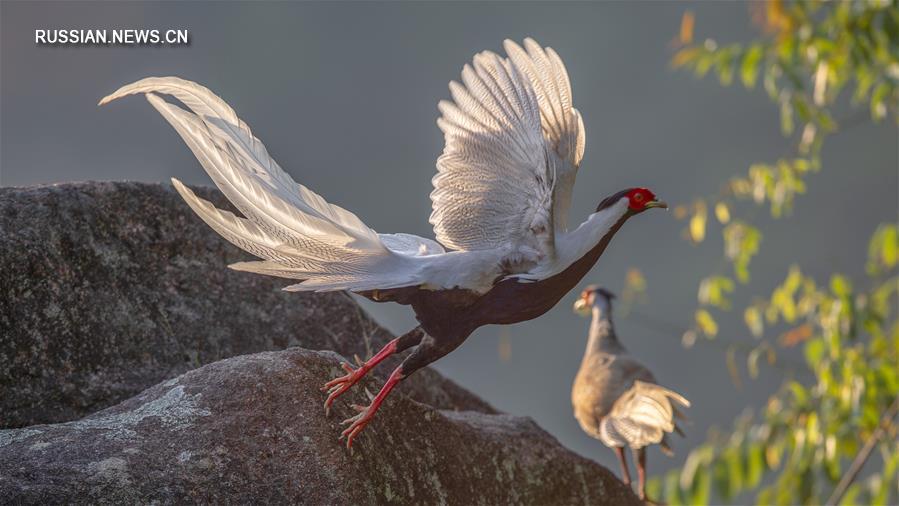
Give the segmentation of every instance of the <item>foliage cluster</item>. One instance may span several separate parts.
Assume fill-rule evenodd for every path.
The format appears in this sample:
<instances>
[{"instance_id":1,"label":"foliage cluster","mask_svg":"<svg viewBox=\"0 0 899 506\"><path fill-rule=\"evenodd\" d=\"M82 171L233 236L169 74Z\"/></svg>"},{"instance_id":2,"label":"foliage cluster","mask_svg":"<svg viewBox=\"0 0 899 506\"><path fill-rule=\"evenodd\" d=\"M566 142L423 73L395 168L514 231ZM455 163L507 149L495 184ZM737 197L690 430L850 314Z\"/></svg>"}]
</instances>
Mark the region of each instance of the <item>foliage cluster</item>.
<instances>
[{"instance_id":1,"label":"foliage cluster","mask_svg":"<svg viewBox=\"0 0 899 506\"><path fill-rule=\"evenodd\" d=\"M745 368L755 378L762 363L776 364L783 349L801 347L805 359L758 413L745 413L727 432L715 433L690 453L683 467L651 482L651 495L671 504L707 504L712 497L726 501L752 494L762 504L889 503L899 500L899 444L894 419L899 408L899 329L896 314L899 255L899 232L895 223L868 224L875 231L868 247L867 279L852 283L847 276L835 272L823 285L794 265L772 293L741 308L750 339ZM712 230L721 232L725 270L711 273L700 281L693 327L684 334L684 344L691 345L700 338L713 339L721 332L715 313L734 310L731 296L749 281L751 260L762 248L763 233L741 209L766 209L774 219L787 216L808 184L809 176L822 169L821 148L824 140L857 122L895 120L899 114L899 6L896 1L822 2L813 0L771 1L750 4L752 18L761 31L758 38L747 44L720 44L711 39L694 42L694 18L689 12L683 17L678 50L671 61L675 67L692 70L699 78L713 72L723 86L738 81L749 90L759 83L780 110L780 128L794 143L794 151L772 162L759 162L729 180L718 194L696 198L692 204L675 209L676 216L686 221L685 236L696 244L704 242ZM859 465L867 461L878 462L865 468L862 481L856 480ZM853 116L836 120L834 110L854 110ZM732 350L727 355L730 367L737 368ZM721 227L709 227L712 215Z\"/></svg>"}]
</instances>

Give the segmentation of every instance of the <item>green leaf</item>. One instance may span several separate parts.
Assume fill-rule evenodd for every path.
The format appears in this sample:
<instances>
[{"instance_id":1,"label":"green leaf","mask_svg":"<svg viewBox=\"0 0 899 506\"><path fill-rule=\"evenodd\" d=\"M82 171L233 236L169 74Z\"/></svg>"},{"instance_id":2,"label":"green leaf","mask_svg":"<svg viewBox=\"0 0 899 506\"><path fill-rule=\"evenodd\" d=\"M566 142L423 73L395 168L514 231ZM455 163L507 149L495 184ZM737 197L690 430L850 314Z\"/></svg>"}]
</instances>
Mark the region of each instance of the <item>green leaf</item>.
<instances>
[{"instance_id":1,"label":"green leaf","mask_svg":"<svg viewBox=\"0 0 899 506\"><path fill-rule=\"evenodd\" d=\"M654 499L658 499L663 497L663 493L662 482L658 476L654 476L647 479L646 486L646 490L647 496Z\"/></svg>"},{"instance_id":2,"label":"green leaf","mask_svg":"<svg viewBox=\"0 0 899 506\"><path fill-rule=\"evenodd\" d=\"M800 406L804 406L808 403L809 395L805 387L799 383L795 381L791 381L787 384L789 389L792 393L796 405Z\"/></svg>"},{"instance_id":3,"label":"green leaf","mask_svg":"<svg viewBox=\"0 0 899 506\"><path fill-rule=\"evenodd\" d=\"M725 456L727 465L730 493L734 496L743 490L743 482L744 472L742 455L737 448L733 448Z\"/></svg>"},{"instance_id":4,"label":"green leaf","mask_svg":"<svg viewBox=\"0 0 899 506\"><path fill-rule=\"evenodd\" d=\"M765 463L764 452L761 444L754 443L749 446L747 453L746 478L746 483L749 488L755 488L760 483L765 470Z\"/></svg>"},{"instance_id":5,"label":"green leaf","mask_svg":"<svg viewBox=\"0 0 899 506\"><path fill-rule=\"evenodd\" d=\"M735 285L733 280L725 276L711 276L702 280L699 288L698 299L701 304L715 306L729 311L731 305L726 294L733 292Z\"/></svg>"},{"instance_id":6,"label":"green leaf","mask_svg":"<svg viewBox=\"0 0 899 506\"><path fill-rule=\"evenodd\" d=\"M719 82L724 86L728 86L733 82L734 68L734 57L732 48L726 48L719 51L716 58L715 63L716 70L719 78Z\"/></svg>"},{"instance_id":7,"label":"green leaf","mask_svg":"<svg viewBox=\"0 0 899 506\"><path fill-rule=\"evenodd\" d=\"M736 277L741 283L745 283L749 281L749 274L748 269L749 263L752 258L758 251L761 241L761 233L757 228L740 221L734 220L723 229L725 256L733 262Z\"/></svg>"},{"instance_id":8,"label":"green leaf","mask_svg":"<svg viewBox=\"0 0 899 506\"><path fill-rule=\"evenodd\" d=\"M831 276L831 290L837 297L844 298L848 298L852 291L851 284L848 279L841 275L836 274Z\"/></svg>"},{"instance_id":9,"label":"green leaf","mask_svg":"<svg viewBox=\"0 0 899 506\"><path fill-rule=\"evenodd\" d=\"M881 82L874 90L871 96L870 105L870 112L872 117L875 121L883 119L886 116L887 110L886 98L890 91L890 86L885 82Z\"/></svg>"},{"instance_id":10,"label":"green leaf","mask_svg":"<svg viewBox=\"0 0 899 506\"><path fill-rule=\"evenodd\" d=\"M783 100L780 107L781 129L783 135L788 136L792 134L794 130L793 108L789 100Z\"/></svg>"},{"instance_id":11,"label":"green leaf","mask_svg":"<svg viewBox=\"0 0 899 506\"><path fill-rule=\"evenodd\" d=\"M858 499L862 489L860 483L853 483L847 490L840 502L840 505L845 506L855 506L864 503Z\"/></svg>"},{"instance_id":12,"label":"green leaf","mask_svg":"<svg viewBox=\"0 0 899 506\"><path fill-rule=\"evenodd\" d=\"M761 46L753 43L745 53L740 68L740 73L741 79L745 87L749 89L753 89L757 81L761 59L763 55L763 51Z\"/></svg>"},{"instance_id":13,"label":"green leaf","mask_svg":"<svg viewBox=\"0 0 899 506\"><path fill-rule=\"evenodd\" d=\"M896 226L885 226L883 234L883 242L881 252L881 259L885 267L890 268L896 266L899 261L899 231Z\"/></svg>"},{"instance_id":14,"label":"green leaf","mask_svg":"<svg viewBox=\"0 0 899 506\"><path fill-rule=\"evenodd\" d=\"M880 274L885 270L893 269L899 262L899 227L895 224L882 224L876 230L869 242L868 262L866 267L869 274L874 275Z\"/></svg>"},{"instance_id":15,"label":"green leaf","mask_svg":"<svg viewBox=\"0 0 899 506\"><path fill-rule=\"evenodd\" d=\"M672 470L665 474L665 497L666 501L669 505L674 506L685 504L679 485L679 476L677 470Z\"/></svg>"},{"instance_id":16,"label":"green leaf","mask_svg":"<svg viewBox=\"0 0 899 506\"><path fill-rule=\"evenodd\" d=\"M698 505L710 504L711 482L711 475L703 468L697 469L691 492L690 504L700 504Z\"/></svg>"},{"instance_id":17,"label":"green leaf","mask_svg":"<svg viewBox=\"0 0 899 506\"><path fill-rule=\"evenodd\" d=\"M764 324L761 310L756 306L748 306L744 312L744 322L749 329L753 336L757 338L762 336L764 329Z\"/></svg>"},{"instance_id":18,"label":"green leaf","mask_svg":"<svg viewBox=\"0 0 899 506\"><path fill-rule=\"evenodd\" d=\"M726 462L719 461L712 467L713 481L717 494L726 501L730 501L733 496L728 468Z\"/></svg>"},{"instance_id":19,"label":"green leaf","mask_svg":"<svg viewBox=\"0 0 899 506\"><path fill-rule=\"evenodd\" d=\"M718 334L718 326L716 321L708 311L704 309L698 309L695 314L695 321L700 330L708 337L713 338Z\"/></svg>"},{"instance_id":20,"label":"green leaf","mask_svg":"<svg viewBox=\"0 0 899 506\"><path fill-rule=\"evenodd\" d=\"M804 350L806 360L810 368L814 370L820 365L820 363L824 356L825 348L825 344L822 339L818 338L816 339L810 339L807 343Z\"/></svg>"}]
</instances>

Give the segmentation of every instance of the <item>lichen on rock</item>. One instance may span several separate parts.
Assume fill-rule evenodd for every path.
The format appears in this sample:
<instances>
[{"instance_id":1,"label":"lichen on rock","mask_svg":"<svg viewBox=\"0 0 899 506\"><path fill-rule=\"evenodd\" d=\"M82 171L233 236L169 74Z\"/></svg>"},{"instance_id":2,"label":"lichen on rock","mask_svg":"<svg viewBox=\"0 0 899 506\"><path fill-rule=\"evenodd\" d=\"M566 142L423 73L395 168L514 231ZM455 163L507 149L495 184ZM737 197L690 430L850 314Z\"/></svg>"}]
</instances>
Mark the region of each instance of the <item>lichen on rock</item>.
<instances>
[{"instance_id":1,"label":"lichen on rock","mask_svg":"<svg viewBox=\"0 0 899 506\"><path fill-rule=\"evenodd\" d=\"M638 504L635 496L606 469L567 450L529 419L509 415L437 410L401 395L388 401L349 453L338 437L341 429L339 421L353 414L348 403L365 401L361 389L347 394L348 399L338 401L330 418L322 410L323 394L316 388L321 379L337 370L341 357L334 353L293 349L235 357L210 364L178 377L173 384L159 384L136 397L79 421L0 431L0 496L19 504L92 503L225 503L364 504ZM366 380L360 387L375 388L374 380Z\"/></svg>"}]
</instances>

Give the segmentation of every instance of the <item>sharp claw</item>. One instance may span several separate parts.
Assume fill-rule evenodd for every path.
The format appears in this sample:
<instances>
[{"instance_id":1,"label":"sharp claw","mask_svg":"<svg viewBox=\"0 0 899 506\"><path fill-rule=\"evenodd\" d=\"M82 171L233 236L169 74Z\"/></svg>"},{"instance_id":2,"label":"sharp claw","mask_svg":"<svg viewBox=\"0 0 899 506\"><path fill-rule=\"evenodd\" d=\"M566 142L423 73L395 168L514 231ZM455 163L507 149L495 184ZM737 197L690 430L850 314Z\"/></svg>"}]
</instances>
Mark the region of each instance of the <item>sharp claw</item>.
<instances>
[{"instance_id":1,"label":"sharp claw","mask_svg":"<svg viewBox=\"0 0 899 506\"><path fill-rule=\"evenodd\" d=\"M347 448L352 451L352 444L354 440L367 424L367 421L355 424L349 428L344 431L343 435L347 435Z\"/></svg>"},{"instance_id":2,"label":"sharp claw","mask_svg":"<svg viewBox=\"0 0 899 506\"><path fill-rule=\"evenodd\" d=\"M359 364L359 368L354 368L347 362L342 362L340 365L346 374L328 381L320 390L329 394L324 405L326 416L329 415L331 406L335 400L346 392L364 376L368 372L358 355L354 355L355 361ZM376 397L367 389L365 389L366 396L372 401ZM357 410L364 411L365 408L356 407ZM348 421L354 421L353 418Z\"/></svg>"},{"instance_id":3,"label":"sharp claw","mask_svg":"<svg viewBox=\"0 0 899 506\"><path fill-rule=\"evenodd\" d=\"M344 420L340 423L342 424L340 425L355 424L361 417L361 411L360 413ZM353 427L352 425L343 431L346 433Z\"/></svg>"},{"instance_id":4,"label":"sharp claw","mask_svg":"<svg viewBox=\"0 0 899 506\"><path fill-rule=\"evenodd\" d=\"M352 453L352 443L355 438L361 431L363 426L359 426L348 436L347 441L347 447Z\"/></svg>"},{"instance_id":5,"label":"sharp claw","mask_svg":"<svg viewBox=\"0 0 899 506\"><path fill-rule=\"evenodd\" d=\"M357 365L357 366L361 367L363 365L363 361L360 358L358 354L354 354L354 358Z\"/></svg>"},{"instance_id":6,"label":"sharp claw","mask_svg":"<svg viewBox=\"0 0 899 506\"><path fill-rule=\"evenodd\" d=\"M325 384L326 389L327 388L331 388L344 382L347 380L347 376L342 376L331 380Z\"/></svg>"}]
</instances>

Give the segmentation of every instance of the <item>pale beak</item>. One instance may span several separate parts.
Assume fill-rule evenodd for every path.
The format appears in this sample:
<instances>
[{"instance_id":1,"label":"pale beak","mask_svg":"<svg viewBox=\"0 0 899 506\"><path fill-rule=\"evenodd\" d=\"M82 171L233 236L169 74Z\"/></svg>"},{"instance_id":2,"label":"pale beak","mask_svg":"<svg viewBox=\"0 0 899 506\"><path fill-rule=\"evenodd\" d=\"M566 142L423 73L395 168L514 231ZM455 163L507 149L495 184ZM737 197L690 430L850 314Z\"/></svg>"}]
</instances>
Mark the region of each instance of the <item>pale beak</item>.
<instances>
[{"instance_id":1,"label":"pale beak","mask_svg":"<svg viewBox=\"0 0 899 506\"><path fill-rule=\"evenodd\" d=\"M645 206L645 208L661 208L666 209L668 208L668 204L664 201L660 200L655 200L648 202Z\"/></svg>"},{"instance_id":2,"label":"pale beak","mask_svg":"<svg viewBox=\"0 0 899 506\"><path fill-rule=\"evenodd\" d=\"M591 313L591 309L587 301L584 297L579 297L576 301L573 306L573 311L577 314L582 316L586 316Z\"/></svg>"}]
</instances>

